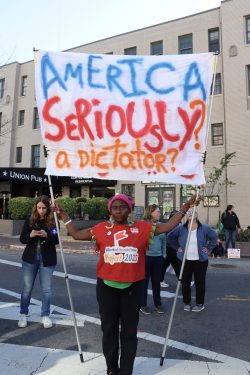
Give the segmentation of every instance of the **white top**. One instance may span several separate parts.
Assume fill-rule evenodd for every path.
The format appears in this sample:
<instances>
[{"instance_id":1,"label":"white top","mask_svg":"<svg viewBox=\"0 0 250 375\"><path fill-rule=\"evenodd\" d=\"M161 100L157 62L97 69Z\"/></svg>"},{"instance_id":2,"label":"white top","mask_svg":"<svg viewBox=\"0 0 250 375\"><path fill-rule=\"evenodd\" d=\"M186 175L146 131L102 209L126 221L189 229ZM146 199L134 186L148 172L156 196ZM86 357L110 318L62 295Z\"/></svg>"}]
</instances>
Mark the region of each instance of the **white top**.
<instances>
[{"instance_id":1,"label":"white top","mask_svg":"<svg viewBox=\"0 0 250 375\"><path fill-rule=\"evenodd\" d=\"M197 243L197 228L191 231L191 232L189 244L187 251L187 260L199 260L198 248Z\"/></svg>"}]
</instances>

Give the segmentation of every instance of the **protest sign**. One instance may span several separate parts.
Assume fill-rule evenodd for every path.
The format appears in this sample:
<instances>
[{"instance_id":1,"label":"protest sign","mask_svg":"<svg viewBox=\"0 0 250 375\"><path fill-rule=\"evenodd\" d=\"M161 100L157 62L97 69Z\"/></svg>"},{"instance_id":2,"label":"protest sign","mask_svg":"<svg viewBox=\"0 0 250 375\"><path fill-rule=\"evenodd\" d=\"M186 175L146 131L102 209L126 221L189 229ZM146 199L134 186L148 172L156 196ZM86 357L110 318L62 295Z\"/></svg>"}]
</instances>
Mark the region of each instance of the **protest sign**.
<instances>
[{"instance_id":1,"label":"protest sign","mask_svg":"<svg viewBox=\"0 0 250 375\"><path fill-rule=\"evenodd\" d=\"M122 180L132 180L141 181L145 180L196 185L205 183L202 158L206 146L205 141L207 129L207 111L213 73L214 56L210 53L183 55L147 56L126 56L36 51L35 56L35 71L36 97L43 141L48 151L46 174L53 175Z\"/></svg>"}]
</instances>

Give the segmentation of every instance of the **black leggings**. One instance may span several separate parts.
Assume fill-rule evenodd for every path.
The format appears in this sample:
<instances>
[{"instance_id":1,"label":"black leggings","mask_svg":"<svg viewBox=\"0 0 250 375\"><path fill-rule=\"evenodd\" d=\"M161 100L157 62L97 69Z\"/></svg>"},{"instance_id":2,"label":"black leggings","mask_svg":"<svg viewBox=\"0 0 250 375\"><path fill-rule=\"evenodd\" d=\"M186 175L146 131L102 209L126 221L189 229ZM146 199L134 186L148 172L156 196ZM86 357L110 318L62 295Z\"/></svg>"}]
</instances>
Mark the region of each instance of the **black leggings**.
<instances>
[{"instance_id":1,"label":"black leggings","mask_svg":"<svg viewBox=\"0 0 250 375\"><path fill-rule=\"evenodd\" d=\"M133 283L129 288L121 289L110 287L104 284L103 280L98 279L96 288L97 298L101 320L101 326L103 333L103 338L102 342L103 346L103 351L106 361L108 371L117 371L119 366L119 337L120 339L120 370L119 375L132 375L134 360L136 355L137 345L137 328L139 319L140 299L142 291L142 283L141 281Z\"/></svg>"}]
</instances>

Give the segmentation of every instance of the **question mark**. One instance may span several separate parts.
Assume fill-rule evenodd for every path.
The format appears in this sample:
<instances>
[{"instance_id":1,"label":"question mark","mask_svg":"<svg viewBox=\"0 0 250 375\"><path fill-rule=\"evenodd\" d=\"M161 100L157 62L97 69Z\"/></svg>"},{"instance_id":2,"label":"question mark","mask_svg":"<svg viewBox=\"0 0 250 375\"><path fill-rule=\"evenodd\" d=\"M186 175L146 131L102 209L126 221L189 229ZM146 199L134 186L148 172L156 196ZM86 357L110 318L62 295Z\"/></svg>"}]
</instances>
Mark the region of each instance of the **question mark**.
<instances>
[{"instance_id":1,"label":"question mark","mask_svg":"<svg viewBox=\"0 0 250 375\"><path fill-rule=\"evenodd\" d=\"M174 165L175 160L179 153L178 149L176 148L171 148L167 150L167 151L168 156L169 154L173 154L173 157L172 155L170 162L171 160L171 169L174 173L176 170L176 169Z\"/></svg>"},{"instance_id":2,"label":"question mark","mask_svg":"<svg viewBox=\"0 0 250 375\"><path fill-rule=\"evenodd\" d=\"M193 109L195 108L195 106L201 105L202 109L202 113L201 120L198 126L194 131L194 134L196 142L194 146L196 150L199 150L201 145L200 144L198 140L199 140L198 135L203 126L205 118L206 110L206 106L204 102L200 100L195 100L190 103L190 108Z\"/></svg>"}]
</instances>

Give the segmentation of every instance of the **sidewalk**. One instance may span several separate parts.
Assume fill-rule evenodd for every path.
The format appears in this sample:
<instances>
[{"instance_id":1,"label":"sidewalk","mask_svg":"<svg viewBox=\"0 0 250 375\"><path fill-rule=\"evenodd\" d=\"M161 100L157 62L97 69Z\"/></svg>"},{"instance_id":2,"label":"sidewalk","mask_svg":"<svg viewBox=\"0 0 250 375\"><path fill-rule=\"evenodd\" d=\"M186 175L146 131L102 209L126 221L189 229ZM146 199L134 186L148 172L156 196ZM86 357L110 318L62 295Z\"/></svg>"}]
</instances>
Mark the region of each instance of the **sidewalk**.
<instances>
[{"instance_id":1,"label":"sidewalk","mask_svg":"<svg viewBox=\"0 0 250 375\"><path fill-rule=\"evenodd\" d=\"M92 242L88 241L78 241L69 236L61 235L62 246L65 253L71 252L82 253L95 253L95 248ZM25 245L19 241L19 236L11 236L3 234L0 234L0 249L23 250ZM236 248L241 248L241 258L245 257L250 258L250 242L243 242L239 243L236 243ZM57 246L57 247L59 251L59 246Z\"/></svg>"},{"instance_id":2,"label":"sidewalk","mask_svg":"<svg viewBox=\"0 0 250 375\"><path fill-rule=\"evenodd\" d=\"M69 236L61 236L62 246L64 252L66 253L70 252L81 253L95 253L95 248L92 242L88 241L77 241L73 239ZM19 240L19 236L11 236L3 234L0 234L0 250L2 249L7 250L5 249L14 250L24 250L25 245L20 242ZM59 252L60 250L59 245L57 245L57 248Z\"/></svg>"}]
</instances>

